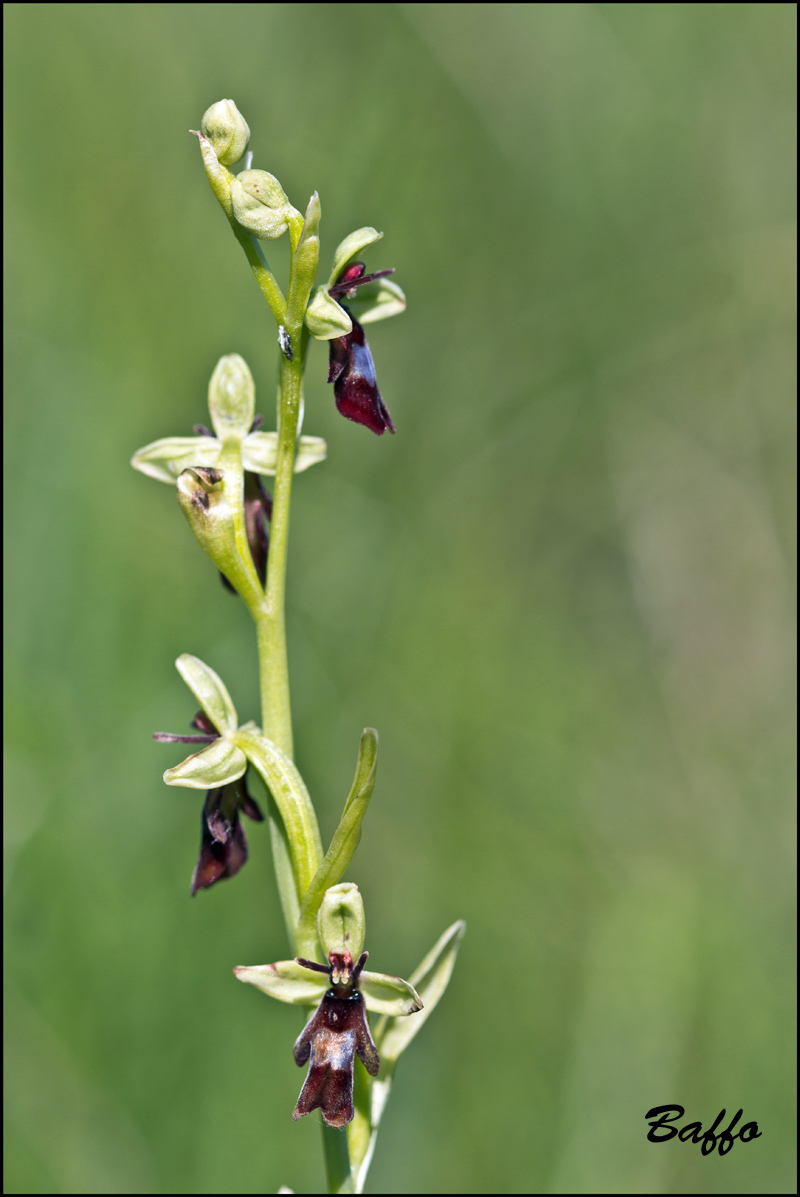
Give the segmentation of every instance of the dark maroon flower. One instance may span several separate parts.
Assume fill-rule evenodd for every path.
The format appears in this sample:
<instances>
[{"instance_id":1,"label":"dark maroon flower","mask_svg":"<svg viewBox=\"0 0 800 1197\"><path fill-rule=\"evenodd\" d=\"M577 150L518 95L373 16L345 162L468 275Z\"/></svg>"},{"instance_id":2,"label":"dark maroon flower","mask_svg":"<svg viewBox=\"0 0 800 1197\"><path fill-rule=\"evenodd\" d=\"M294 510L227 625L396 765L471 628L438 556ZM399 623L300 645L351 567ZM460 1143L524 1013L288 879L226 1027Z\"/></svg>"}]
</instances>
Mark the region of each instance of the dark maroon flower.
<instances>
[{"instance_id":1,"label":"dark maroon flower","mask_svg":"<svg viewBox=\"0 0 800 1197\"><path fill-rule=\"evenodd\" d=\"M368 1027L364 999L357 986L359 976L368 958L368 952L363 952L354 968L350 956L341 957L331 953L329 968L301 958L296 959L298 964L313 971L329 973L331 985L294 1045L294 1058L299 1067L310 1061L310 1066L293 1114L293 1121L319 1107L326 1124L341 1129L354 1118L353 1083L354 1061L356 1053L371 1076L375 1076L379 1069L379 1056Z\"/></svg>"},{"instance_id":2,"label":"dark maroon flower","mask_svg":"<svg viewBox=\"0 0 800 1197\"><path fill-rule=\"evenodd\" d=\"M221 879L233 877L248 859L247 837L240 820L240 812L261 823L264 817L256 802L247 792L246 775L221 787L207 790L201 818L202 835L199 855L192 878L191 889L192 897L200 888L208 888ZM154 733L154 739L164 742L208 744L219 738L217 730L202 711L191 721L201 734L195 735L179 735L167 733Z\"/></svg>"},{"instance_id":3,"label":"dark maroon flower","mask_svg":"<svg viewBox=\"0 0 800 1197\"><path fill-rule=\"evenodd\" d=\"M199 857L192 878L191 893L193 897L199 889L209 887L221 879L233 877L247 860L248 855L247 838L239 817L241 811L255 821L263 821L263 815L247 790L244 776L236 781L220 788L207 791L201 819L202 835Z\"/></svg>"},{"instance_id":4,"label":"dark maroon flower","mask_svg":"<svg viewBox=\"0 0 800 1197\"><path fill-rule=\"evenodd\" d=\"M366 276L364 263L354 262L345 268L329 292L348 313L352 322L351 333L330 340L329 372L327 381L334 384L334 393L337 410L347 418L364 425L379 436L385 431L396 432L391 417L378 389L373 359L362 326L340 300L355 294L356 287L393 273L390 269Z\"/></svg>"}]
</instances>

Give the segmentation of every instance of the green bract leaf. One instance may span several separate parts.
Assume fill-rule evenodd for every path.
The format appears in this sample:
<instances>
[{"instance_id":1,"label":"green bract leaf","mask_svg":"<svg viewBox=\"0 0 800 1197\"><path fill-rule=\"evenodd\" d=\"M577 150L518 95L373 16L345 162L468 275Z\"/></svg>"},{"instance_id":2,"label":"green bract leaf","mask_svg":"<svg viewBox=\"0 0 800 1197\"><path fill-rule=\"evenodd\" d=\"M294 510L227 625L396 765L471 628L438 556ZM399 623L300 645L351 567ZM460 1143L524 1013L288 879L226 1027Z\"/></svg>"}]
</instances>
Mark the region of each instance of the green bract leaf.
<instances>
[{"instance_id":1,"label":"green bract leaf","mask_svg":"<svg viewBox=\"0 0 800 1197\"><path fill-rule=\"evenodd\" d=\"M197 436L193 437L175 437L160 439L145 446L134 454L130 464L145 475L167 483L174 484L179 476L186 468L197 466L212 468L218 464L221 448L220 442L215 438Z\"/></svg>"},{"instance_id":2,"label":"green bract leaf","mask_svg":"<svg viewBox=\"0 0 800 1197\"><path fill-rule=\"evenodd\" d=\"M237 966L232 970L239 980L253 985L266 994L280 1001L292 1004L310 1005L319 1003L330 984L328 977L319 973L320 980L314 980L314 975L293 960L289 960L258 966Z\"/></svg>"},{"instance_id":3,"label":"green bract leaf","mask_svg":"<svg viewBox=\"0 0 800 1197\"><path fill-rule=\"evenodd\" d=\"M372 1084L369 1096L365 1096L369 1113L363 1107L360 1121L348 1135L355 1191L362 1192L375 1145L380 1121L390 1093L397 1060L434 1009L443 994L452 972L458 947L465 930L465 922L457 921L443 934L411 977L410 984L416 988L424 1005L423 1009L412 1018L384 1017L378 1024L374 1036L381 1058L381 1067L379 1075Z\"/></svg>"},{"instance_id":4,"label":"green bract leaf","mask_svg":"<svg viewBox=\"0 0 800 1197\"><path fill-rule=\"evenodd\" d=\"M361 825L374 788L377 766L378 733L369 727L362 734L354 782L346 801L341 819L322 864L310 884L301 909L299 930L307 938L313 935L314 924L324 894L340 880L353 857L361 837ZM354 952L354 959L359 954Z\"/></svg>"},{"instance_id":5,"label":"green bract leaf","mask_svg":"<svg viewBox=\"0 0 800 1197\"><path fill-rule=\"evenodd\" d=\"M333 268L327 286L330 287L334 285L345 265L363 249L383 237L383 233L379 232L371 227L367 226L357 230L350 234L340 243L335 252Z\"/></svg>"},{"instance_id":6,"label":"green bract leaf","mask_svg":"<svg viewBox=\"0 0 800 1197\"><path fill-rule=\"evenodd\" d=\"M287 328L298 328L302 323L309 302L309 298L318 267L320 241L319 236L319 223L321 215L321 206L316 191L310 199L292 260L292 275L287 299L286 322ZM297 223L291 233L293 244L297 233Z\"/></svg>"},{"instance_id":7,"label":"green bract leaf","mask_svg":"<svg viewBox=\"0 0 800 1197\"><path fill-rule=\"evenodd\" d=\"M247 767L247 760L244 753L226 738L221 737L210 744L201 751L191 755L178 765L164 772L163 778L166 784L204 790L218 788L236 780L243 775Z\"/></svg>"},{"instance_id":8,"label":"green bract leaf","mask_svg":"<svg viewBox=\"0 0 800 1197\"><path fill-rule=\"evenodd\" d=\"M362 971L358 981L358 986L364 997L367 1008L375 1013L397 1017L404 1017L421 1011L423 1007L421 998L412 985L401 978L385 974Z\"/></svg>"},{"instance_id":9,"label":"green bract leaf","mask_svg":"<svg viewBox=\"0 0 800 1197\"><path fill-rule=\"evenodd\" d=\"M253 420L255 405L255 384L248 365L239 354L232 354L221 357L209 382L208 403L214 429L221 441L232 435L244 438L249 433Z\"/></svg>"},{"instance_id":10,"label":"green bract leaf","mask_svg":"<svg viewBox=\"0 0 800 1197\"><path fill-rule=\"evenodd\" d=\"M220 734L235 731L238 725L238 716L227 689L217 674L201 660L190 654L182 654L176 661L176 666L181 676L196 698L203 711Z\"/></svg>"},{"instance_id":11,"label":"green bract leaf","mask_svg":"<svg viewBox=\"0 0 800 1197\"><path fill-rule=\"evenodd\" d=\"M305 313L305 322L311 333L316 339L326 340L349 334L352 330L352 321L349 316L333 297L329 295L326 287L318 288Z\"/></svg>"},{"instance_id":12,"label":"green bract leaf","mask_svg":"<svg viewBox=\"0 0 800 1197\"><path fill-rule=\"evenodd\" d=\"M395 1062L421 1028L440 1000L446 988L453 970L458 949L466 928L465 921L459 920L444 933L411 976L411 983L419 993L424 1005L424 1011L418 1019L400 1021L392 1018L380 1023L376 1029L375 1038L380 1050L382 1062L386 1065Z\"/></svg>"},{"instance_id":13,"label":"green bract leaf","mask_svg":"<svg viewBox=\"0 0 800 1197\"><path fill-rule=\"evenodd\" d=\"M381 278L358 289L353 297L348 300L348 307L352 309L353 316L362 324L373 323L403 312L406 307L406 298L401 288L389 278Z\"/></svg>"}]
</instances>

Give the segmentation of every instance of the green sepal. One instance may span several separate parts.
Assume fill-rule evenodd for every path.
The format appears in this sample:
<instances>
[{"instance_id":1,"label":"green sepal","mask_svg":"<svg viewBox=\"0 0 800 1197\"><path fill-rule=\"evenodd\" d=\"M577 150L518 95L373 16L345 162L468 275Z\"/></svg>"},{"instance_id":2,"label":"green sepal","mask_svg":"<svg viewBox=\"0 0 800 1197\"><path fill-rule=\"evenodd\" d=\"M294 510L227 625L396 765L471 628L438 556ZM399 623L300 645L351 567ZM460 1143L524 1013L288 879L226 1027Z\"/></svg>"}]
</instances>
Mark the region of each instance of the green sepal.
<instances>
[{"instance_id":1,"label":"green sepal","mask_svg":"<svg viewBox=\"0 0 800 1197\"><path fill-rule=\"evenodd\" d=\"M215 438L200 436L163 438L146 445L134 454L130 463L135 469L152 478L174 485L178 477L185 469L197 466L212 468L218 464L221 448L219 441Z\"/></svg>"},{"instance_id":2,"label":"green sepal","mask_svg":"<svg viewBox=\"0 0 800 1197\"><path fill-rule=\"evenodd\" d=\"M219 465L222 446L218 437L194 436L164 438L148 444L134 454L130 464L141 473L173 486L184 469L196 467L213 468ZM277 433L258 430L245 436L241 448L242 466L246 470L265 475L274 475L277 461ZM294 472L299 474L327 457L327 445L323 437L301 436L298 441Z\"/></svg>"},{"instance_id":3,"label":"green sepal","mask_svg":"<svg viewBox=\"0 0 800 1197\"><path fill-rule=\"evenodd\" d=\"M319 1003L329 987L330 981L322 974L314 974L291 959L260 966L235 966L233 972L239 980L253 985L267 995L285 1003L303 1005L315 1005Z\"/></svg>"},{"instance_id":4,"label":"green sepal","mask_svg":"<svg viewBox=\"0 0 800 1197\"><path fill-rule=\"evenodd\" d=\"M295 473L303 472L312 466L326 459L327 455L327 444L323 438L310 436L300 436L294 468Z\"/></svg>"},{"instance_id":5,"label":"green sepal","mask_svg":"<svg viewBox=\"0 0 800 1197\"><path fill-rule=\"evenodd\" d=\"M235 731L238 725L238 716L227 689L215 671L198 658L190 654L182 654L175 662L178 671L212 724L221 735Z\"/></svg>"},{"instance_id":6,"label":"green sepal","mask_svg":"<svg viewBox=\"0 0 800 1197\"><path fill-rule=\"evenodd\" d=\"M169 785L206 790L221 787L242 777L247 767L247 760L244 753L238 747L225 737L220 737L199 752L192 754L181 763L165 771L162 779Z\"/></svg>"},{"instance_id":7,"label":"green sepal","mask_svg":"<svg viewBox=\"0 0 800 1197\"><path fill-rule=\"evenodd\" d=\"M377 767L378 734L375 729L367 728L362 733L354 781L345 803L340 822L318 871L311 881L302 904L298 926L298 933L306 943L313 938L318 911L326 891L338 883L352 859L361 838L361 825L374 789Z\"/></svg>"},{"instance_id":8,"label":"green sepal","mask_svg":"<svg viewBox=\"0 0 800 1197\"><path fill-rule=\"evenodd\" d=\"M260 966L237 966L232 970L239 980L253 985L267 995L285 1003L309 1005L318 1003L330 986L330 980L322 973L314 974L291 959ZM393 1015L400 1017L418 1012L422 1009L421 1000L411 985L400 978L382 974L362 971L358 981L358 988L364 998L367 1009L375 1013L384 1013L390 1008Z\"/></svg>"},{"instance_id":9,"label":"green sepal","mask_svg":"<svg viewBox=\"0 0 800 1197\"><path fill-rule=\"evenodd\" d=\"M401 288L389 278L380 278L357 289L354 295L347 301L353 315L362 325L379 321L403 312L406 307L406 298Z\"/></svg>"},{"instance_id":10,"label":"green sepal","mask_svg":"<svg viewBox=\"0 0 800 1197\"><path fill-rule=\"evenodd\" d=\"M255 386L252 374L245 360L238 353L222 356L216 366L209 383L208 404L213 426L218 438L224 440L230 436L247 437L252 424L255 410Z\"/></svg>"},{"instance_id":11,"label":"green sepal","mask_svg":"<svg viewBox=\"0 0 800 1197\"><path fill-rule=\"evenodd\" d=\"M335 251L333 268L327 286L331 287L336 283L341 272L347 263L369 245L382 238L384 234L369 226L365 226L348 235L339 245Z\"/></svg>"},{"instance_id":12,"label":"green sepal","mask_svg":"<svg viewBox=\"0 0 800 1197\"><path fill-rule=\"evenodd\" d=\"M349 955L352 961L358 961L364 947L365 933L365 918L363 900L355 883L342 883L331 887L325 893L317 915L317 934L323 957L329 960L332 954L339 956Z\"/></svg>"},{"instance_id":13,"label":"green sepal","mask_svg":"<svg viewBox=\"0 0 800 1197\"><path fill-rule=\"evenodd\" d=\"M242 462L245 470L267 475L274 475L276 470L277 456L277 433L256 431L246 437L242 446ZM301 436L298 441L294 469L295 473L303 472L327 457L327 445L323 437Z\"/></svg>"},{"instance_id":14,"label":"green sepal","mask_svg":"<svg viewBox=\"0 0 800 1197\"><path fill-rule=\"evenodd\" d=\"M305 312L305 322L311 333L316 339L327 340L349 334L352 330L352 321L349 315L329 293L327 287L319 287Z\"/></svg>"},{"instance_id":15,"label":"green sepal","mask_svg":"<svg viewBox=\"0 0 800 1197\"><path fill-rule=\"evenodd\" d=\"M367 1009L374 1013L394 1017L404 1017L423 1010L423 1001L412 984L398 977L364 970L359 977L358 986L364 998Z\"/></svg>"}]
</instances>

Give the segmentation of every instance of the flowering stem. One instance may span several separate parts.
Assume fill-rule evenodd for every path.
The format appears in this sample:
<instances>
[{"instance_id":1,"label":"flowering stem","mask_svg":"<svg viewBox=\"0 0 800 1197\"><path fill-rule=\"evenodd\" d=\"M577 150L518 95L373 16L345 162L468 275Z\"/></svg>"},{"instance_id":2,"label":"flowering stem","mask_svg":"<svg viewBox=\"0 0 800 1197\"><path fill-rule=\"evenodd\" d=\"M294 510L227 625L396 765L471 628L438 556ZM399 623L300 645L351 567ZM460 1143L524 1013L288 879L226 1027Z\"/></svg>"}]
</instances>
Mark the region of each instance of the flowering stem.
<instances>
[{"instance_id":1,"label":"flowering stem","mask_svg":"<svg viewBox=\"0 0 800 1197\"><path fill-rule=\"evenodd\" d=\"M328 1192L334 1194L354 1193L353 1179L351 1171L347 1137L346 1132L329 1126L323 1123L322 1128L323 1146L328 1187Z\"/></svg>"},{"instance_id":2,"label":"flowering stem","mask_svg":"<svg viewBox=\"0 0 800 1197\"><path fill-rule=\"evenodd\" d=\"M266 610L257 622L263 728L265 735L282 749L290 758L293 754L293 745L285 622L285 595L290 505L298 427L302 406L302 377L304 362L299 351L294 361L288 361L282 354L278 400L278 445L266 582Z\"/></svg>"},{"instance_id":3,"label":"flowering stem","mask_svg":"<svg viewBox=\"0 0 800 1197\"><path fill-rule=\"evenodd\" d=\"M258 240L239 224L232 215L228 215L229 223L247 258L257 282L269 305L277 322L281 324L285 318L286 302L280 288L269 268Z\"/></svg>"},{"instance_id":4,"label":"flowering stem","mask_svg":"<svg viewBox=\"0 0 800 1197\"><path fill-rule=\"evenodd\" d=\"M285 329L291 339L292 361L281 352L277 423L278 441L266 583L266 610L256 619L259 657L263 731L288 757L293 757L293 744L285 618L285 598L290 506L297 440L303 405L303 377L308 344L303 319L314 274L301 266L296 272L294 251L287 303L285 310ZM346 1132L322 1124L322 1138L328 1189L330 1193L353 1193L354 1187ZM298 929L287 921L287 932L293 947ZM292 249L296 250L299 230L292 229ZM265 294L278 320L276 309L265 289ZM272 828L273 837L279 832L276 826Z\"/></svg>"}]
</instances>

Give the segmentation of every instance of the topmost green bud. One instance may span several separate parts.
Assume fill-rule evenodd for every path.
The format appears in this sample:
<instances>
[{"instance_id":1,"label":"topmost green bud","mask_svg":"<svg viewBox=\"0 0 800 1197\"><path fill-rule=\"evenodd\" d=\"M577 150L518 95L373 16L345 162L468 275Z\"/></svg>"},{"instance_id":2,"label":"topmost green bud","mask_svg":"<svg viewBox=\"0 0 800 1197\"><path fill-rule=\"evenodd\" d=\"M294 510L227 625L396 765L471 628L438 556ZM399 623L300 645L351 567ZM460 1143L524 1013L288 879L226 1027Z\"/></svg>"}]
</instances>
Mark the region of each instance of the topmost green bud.
<instances>
[{"instance_id":1,"label":"topmost green bud","mask_svg":"<svg viewBox=\"0 0 800 1197\"><path fill-rule=\"evenodd\" d=\"M250 131L248 126L233 100L225 99L214 104L205 112L201 124L202 133L210 142L218 160L222 165L229 166L239 161L246 149L249 141Z\"/></svg>"}]
</instances>

